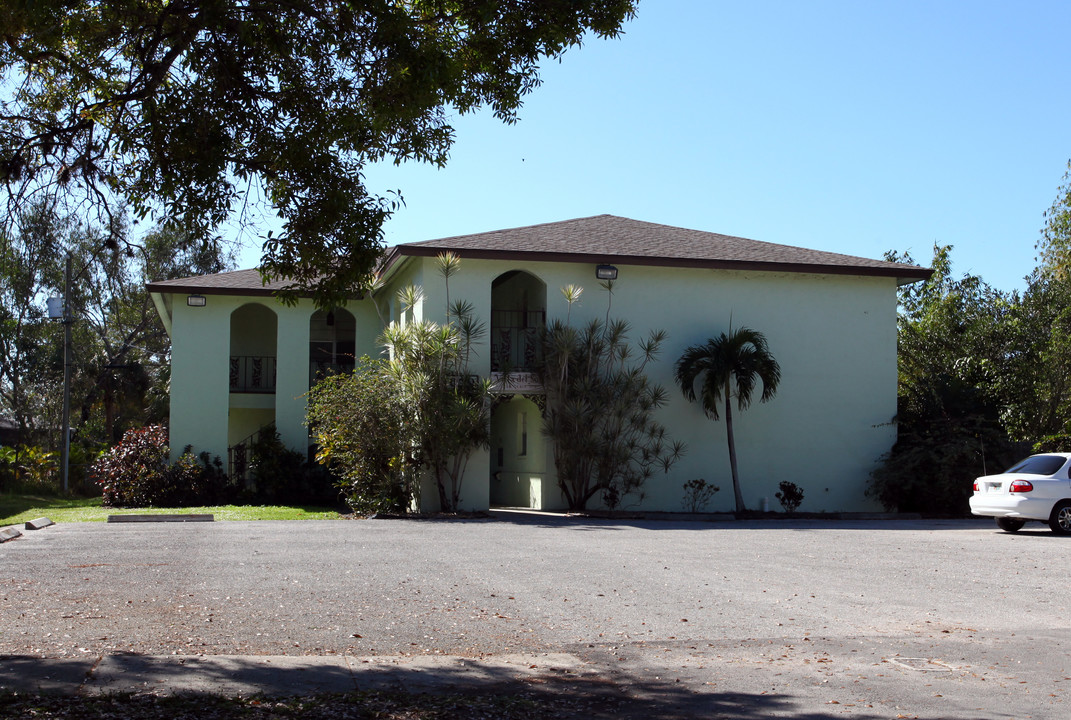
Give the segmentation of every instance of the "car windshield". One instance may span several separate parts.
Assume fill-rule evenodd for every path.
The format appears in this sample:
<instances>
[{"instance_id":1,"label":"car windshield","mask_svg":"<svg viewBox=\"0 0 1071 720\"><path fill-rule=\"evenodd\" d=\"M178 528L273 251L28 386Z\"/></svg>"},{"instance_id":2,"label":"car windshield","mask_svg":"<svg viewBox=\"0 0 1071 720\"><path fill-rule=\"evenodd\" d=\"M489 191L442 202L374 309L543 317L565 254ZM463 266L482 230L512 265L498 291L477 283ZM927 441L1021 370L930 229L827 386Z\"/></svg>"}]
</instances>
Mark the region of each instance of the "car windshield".
<instances>
[{"instance_id":1,"label":"car windshield","mask_svg":"<svg viewBox=\"0 0 1071 720\"><path fill-rule=\"evenodd\" d=\"M1039 455L1029 457L1005 471L1005 473L1017 473L1041 475L1047 476L1055 474L1065 462L1066 458L1056 455Z\"/></svg>"}]
</instances>

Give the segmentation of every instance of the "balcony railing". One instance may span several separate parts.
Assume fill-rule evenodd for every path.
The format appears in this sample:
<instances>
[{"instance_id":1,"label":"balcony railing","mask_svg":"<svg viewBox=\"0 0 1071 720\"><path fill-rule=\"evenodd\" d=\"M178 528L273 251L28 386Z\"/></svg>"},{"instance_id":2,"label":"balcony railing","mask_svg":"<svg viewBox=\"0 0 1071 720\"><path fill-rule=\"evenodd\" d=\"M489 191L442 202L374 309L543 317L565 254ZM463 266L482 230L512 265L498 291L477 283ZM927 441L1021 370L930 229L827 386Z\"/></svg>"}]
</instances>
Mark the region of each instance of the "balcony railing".
<instances>
[{"instance_id":1,"label":"balcony railing","mask_svg":"<svg viewBox=\"0 0 1071 720\"><path fill-rule=\"evenodd\" d=\"M491 335L491 368L495 373L508 369L515 371L529 371L534 369L541 358L538 336L545 324L546 314L544 310L530 311L492 310Z\"/></svg>"},{"instance_id":2,"label":"balcony railing","mask_svg":"<svg viewBox=\"0 0 1071 720\"><path fill-rule=\"evenodd\" d=\"M230 356L230 391L237 393L274 393L276 389L276 358L269 356Z\"/></svg>"}]
</instances>

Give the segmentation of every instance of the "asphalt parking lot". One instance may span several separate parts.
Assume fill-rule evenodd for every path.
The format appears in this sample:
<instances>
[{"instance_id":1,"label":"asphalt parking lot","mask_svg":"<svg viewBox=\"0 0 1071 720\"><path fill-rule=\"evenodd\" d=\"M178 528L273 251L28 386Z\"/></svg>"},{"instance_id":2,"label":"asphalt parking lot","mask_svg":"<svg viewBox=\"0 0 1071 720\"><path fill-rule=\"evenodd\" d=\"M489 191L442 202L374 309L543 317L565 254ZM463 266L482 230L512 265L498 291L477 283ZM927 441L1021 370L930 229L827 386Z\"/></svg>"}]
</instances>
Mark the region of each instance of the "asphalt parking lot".
<instances>
[{"instance_id":1,"label":"asphalt parking lot","mask_svg":"<svg viewBox=\"0 0 1071 720\"><path fill-rule=\"evenodd\" d=\"M163 662L163 656L180 656L189 666L245 658L303 669L333 662L351 679L364 667L386 672L388 665L425 681L460 682L457 667L486 669L513 662L512 680L527 684L566 680L576 691L588 686L626 698L639 717L1067 718L1071 676L1067 561L1071 540L1053 536L1039 524L1009 536L984 520L670 522L610 521L502 513L493 519L113 524L70 524L32 531L0 548L0 686L13 686L34 667L72 668L82 684L115 662ZM506 678L485 671L474 683ZM166 674L150 689L167 690Z\"/></svg>"}]
</instances>

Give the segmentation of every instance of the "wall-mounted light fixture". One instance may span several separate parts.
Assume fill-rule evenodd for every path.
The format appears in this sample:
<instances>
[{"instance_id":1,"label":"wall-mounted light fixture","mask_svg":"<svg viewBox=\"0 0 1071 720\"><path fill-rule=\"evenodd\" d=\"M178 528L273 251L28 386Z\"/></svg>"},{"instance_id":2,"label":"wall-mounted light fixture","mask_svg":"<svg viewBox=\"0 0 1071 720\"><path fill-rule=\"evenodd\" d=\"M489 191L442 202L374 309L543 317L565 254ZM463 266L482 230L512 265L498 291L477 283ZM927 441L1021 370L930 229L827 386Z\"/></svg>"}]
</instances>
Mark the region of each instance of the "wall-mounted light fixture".
<instances>
[{"instance_id":1,"label":"wall-mounted light fixture","mask_svg":"<svg viewBox=\"0 0 1071 720\"><path fill-rule=\"evenodd\" d=\"M202 307L206 306L206 297L202 295L189 295L187 298L187 305L193 307Z\"/></svg>"},{"instance_id":2,"label":"wall-mounted light fixture","mask_svg":"<svg viewBox=\"0 0 1071 720\"><path fill-rule=\"evenodd\" d=\"M605 264L596 266L596 277L600 280L615 280L618 276L618 270L616 266Z\"/></svg>"}]
</instances>

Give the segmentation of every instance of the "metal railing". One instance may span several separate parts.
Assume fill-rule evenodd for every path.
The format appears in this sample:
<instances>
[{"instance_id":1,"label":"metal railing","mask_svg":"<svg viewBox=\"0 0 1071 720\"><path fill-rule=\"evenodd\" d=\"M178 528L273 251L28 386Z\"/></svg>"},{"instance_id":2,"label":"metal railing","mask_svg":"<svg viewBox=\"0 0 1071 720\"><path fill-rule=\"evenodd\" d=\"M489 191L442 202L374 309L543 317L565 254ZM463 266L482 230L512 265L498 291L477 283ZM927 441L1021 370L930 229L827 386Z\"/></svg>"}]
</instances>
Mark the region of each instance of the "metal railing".
<instances>
[{"instance_id":1,"label":"metal railing","mask_svg":"<svg viewBox=\"0 0 1071 720\"><path fill-rule=\"evenodd\" d=\"M230 391L244 393L274 393L276 389L276 358L271 356L230 356Z\"/></svg>"},{"instance_id":2,"label":"metal railing","mask_svg":"<svg viewBox=\"0 0 1071 720\"><path fill-rule=\"evenodd\" d=\"M545 310L528 311L496 310L491 311L491 369L496 372L508 369L516 371L529 371L534 369L541 358L541 351L538 340L540 331L545 327L546 315Z\"/></svg>"},{"instance_id":3,"label":"metal railing","mask_svg":"<svg viewBox=\"0 0 1071 720\"><path fill-rule=\"evenodd\" d=\"M243 485L249 481L251 477L252 448L259 439L262 432L269 428L274 428L274 423L269 423L256 431L248 437L228 448L228 476L231 482Z\"/></svg>"}]
</instances>

